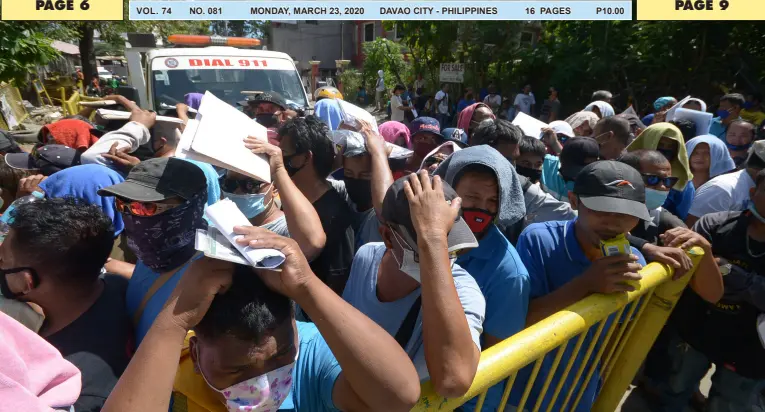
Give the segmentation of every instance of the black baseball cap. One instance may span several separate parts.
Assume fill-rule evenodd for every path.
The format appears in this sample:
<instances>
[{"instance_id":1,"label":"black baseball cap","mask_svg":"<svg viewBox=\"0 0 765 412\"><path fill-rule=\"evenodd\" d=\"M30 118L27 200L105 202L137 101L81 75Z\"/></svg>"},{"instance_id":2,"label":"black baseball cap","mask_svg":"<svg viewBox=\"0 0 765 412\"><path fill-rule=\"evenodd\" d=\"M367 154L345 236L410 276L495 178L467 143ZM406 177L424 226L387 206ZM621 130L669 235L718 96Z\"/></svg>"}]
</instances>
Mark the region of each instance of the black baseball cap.
<instances>
[{"instance_id":1,"label":"black baseball cap","mask_svg":"<svg viewBox=\"0 0 765 412\"><path fill-rule=\"evenodd\" d=\"M616 213L630 215L649 222L651 218L645 204L645 188L641 174L631 166L617 161L604 160L592 163L582 168L576 178L573 192L584 206L594 211Z\"/></svg>"},{"instance_id":2,"label":"black baseball cap","mask_svg":"<svg viewBox=\"0 0 765 412\"><path fill-rule=\"evenodd\" d=\"M412 224L409 203L404 190L404 182L408 181L409 176L404 176L395 181L386 192L382 207L382 218L384 222L392 227L406 242L417 253L417 234ZM478 243L471 230L461 216L457 217L447 237L448 251L451 252L478 247ZM445 199L449 202L458 197L455 191L444 181L442 182Z\"/></svg>"},{"instance_id":3,"label":"black baseball cap","mask_svg":"<svg viewBox=\"0 0 765 412\"><path fill-rule=\"evenodd\" d=\"M596 140L590 137L575 137L567 140L559 156L560 162L560 173L565 180L574 181L579 173L586 165L599 158L599 146Z\"/></svg>"},{"instance_id":4,"label":"black baseball cap","mask_svg":"<svg viewBox=\"0 0 765 412\"><path fill-rule=\"evenodd\" d=\"M268 91L256 95L246 100L237 102L241 106L256 105L260 103L271 103L280 106L284 110L288 109L288 104L285 98L281 94L272 91Z\"/></svg>"},{"instance_id":5,"label":"black baseball cap","mask_svg":"<svg viewBox=\"0 0 765 412\"><path fill-rule=\"evenodd\" d=\"M7 131L0 130L0 152L7 153L22 153L23 151L18 145L11 135Z\"/></svg>"},{"instance_id":6,"label":"black baseball cap","mask_svg":"<svg viewBox=\"0 0 765 412\"><path fill-rule=\"evenodd\" d=\"M131 170L124 182L101 189L98 193L102 196L115 196L131 200L143 202L157 202L178 196L187 201L206 188L207 184L203 171L196 165L185 160L174 158L154 158L140 163Z\"/></svg>"},{"instance_id":7,"label":"black baseball cap","mask_svg":"<svg viewBox=\"0 0 765 412\"><path fill-rule=\"evenodd\" d=\"M39 170L41 174L48 176L67 168L80 164L80 153L74 149L64 145L50 144L52 145L36 146L30 154L25 152L17 153L7 153L5 156L5 163L12 168L24 170Z\"/></svg>"}]
</instances>

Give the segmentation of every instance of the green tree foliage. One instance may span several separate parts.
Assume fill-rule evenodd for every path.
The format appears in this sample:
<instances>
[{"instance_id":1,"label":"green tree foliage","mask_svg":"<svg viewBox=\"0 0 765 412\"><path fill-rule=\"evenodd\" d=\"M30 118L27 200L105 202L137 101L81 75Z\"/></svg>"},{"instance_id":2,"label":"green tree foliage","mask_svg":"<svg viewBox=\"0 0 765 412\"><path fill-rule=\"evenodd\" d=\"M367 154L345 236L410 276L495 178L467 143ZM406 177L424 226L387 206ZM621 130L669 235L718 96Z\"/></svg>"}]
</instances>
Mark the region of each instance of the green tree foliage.
<instances>
[{"instance_id":1,"label":"green tree foliage","mask_svg":"<svg viewBox=\"0 0 765 412\"><path fill-rule=\"evenodd\" d=\"M8 82L14 80L22 82L29 73L34 71L35 67L39 65L44 65L59 56L58 51L51 46L51 40L38 30L36 23L0 21L0 81Z\"/></svg>"},{"instance_id":2,"label":"green tree foliage","mask_svg":"<svg viewBox=\"0 0 765 412\"><path fill-rule=\"evenodd\" d=\"M212 21L210 24L212 34L230 37L250 37L265 40L267 31L266 29L268 22L266 21L249 20L243 21L233 21L224 20L220 21Z\"/></svg>"},{"instance_id":3,"label":"green tree foliage","mask_svg":"<svg viewBox=\"0 0 765 412\"><path fill-rule=\"evenodd\" d=\"M405 85L411 77L411 66L407 64L402 53L404 52L403 46L384 38L378 38L371 42L364 43L363 50L365 57L362 75L365 86L371 88L376 84L377 75L378 70L383 70L385 74L385 83L388 88L392 90L393 86L400 83Z\"/></svg>"},{"instance_id":4,"label":"green tree foliage","mask_svg":"<svg viewBox=\"0 0 765 412\"><path fill-rule=\"evenodd\" d=\"M559 89L565 112L581 109L596 89L607 89L618 95L615 103L622 108L634 102L640 110L661 96L672 95L680 98L692 93L711 102L728 90L762 90L765 79L765 28L745 22L716 22L550 21L536 24L519 22L454 22L414 21L395 23L403 42L414 58L415 67L425 70L433 82L440 63L452 61L467 63L466 84L475 87L485 86L491 78L500 85L505 95L511 95L524 84L531 83L540 100L550 85ZM534 46L524 46L519 43L521 31L537 31L541 34Z\"/></svg>"}]
</instances>

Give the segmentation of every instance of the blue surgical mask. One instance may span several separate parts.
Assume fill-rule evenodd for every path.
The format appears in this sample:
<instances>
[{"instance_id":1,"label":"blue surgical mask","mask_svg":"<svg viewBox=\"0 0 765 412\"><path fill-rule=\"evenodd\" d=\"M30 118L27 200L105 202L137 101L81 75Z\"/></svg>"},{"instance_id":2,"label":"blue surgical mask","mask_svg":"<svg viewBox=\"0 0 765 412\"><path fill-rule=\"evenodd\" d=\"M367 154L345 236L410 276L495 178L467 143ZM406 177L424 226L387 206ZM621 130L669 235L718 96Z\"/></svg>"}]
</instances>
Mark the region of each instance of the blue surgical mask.
<instances>
[{"instance_id":1,"label":"blue surgical mask","mask_svg":"<svg viewBox=\"0 0 765 412\"><path fill-rule=\"evenodd\" d=\"M669 191L660 191L655 189L647 188L645 190L645 203L648 210L654 210L658 208L664 204L668 196Z\"/></svg>"},{"instance_id":2,"label":"blue surgical mask","mask_svg":"<svg viewBox=\"0 0 765 412\"><path fill-rule=\"evenodd\" d=\"M726 140L726 145L729 150L735 151L739 151L748 150L753 144L753 142L746 145L733 145L729 143Z\"/></svg>"},{"instance_id":3,"label":"blue surgical mask","mask_svg":"<svg viewBox=\"0 0 765 412\"><path fill-rule=\"evenodd\" d=\"M747 109L751 109L754 105L754 103L750 101L746 101L748 102L745 102L743 108L749 110Z\"/></svg>"},{"instance_id":4,"label":"blue surgical mask","mask_svg":"<svg viewBox=\"0 0 765 412\"><path fill-rule=\"evenodd\" d=\"M762 216L756 209L755 204L751 201L749 201L748 209L760 222L765 223L765 217Z\"/></svg>"},{"instance_id":5,"label":"blue surgical mask","mask_svg":"<svg viewBox=\"0 0 765 412\"><path fill-rule=\"evenodd\" d=\"M730 116L730 112L726 110L717 110L715 113L716 116L723 120L729 117Z\"/></svg>"},{"instance_id":6,"label":"blue surgical mask","mask_svg":"<svg viewBox=\"0 0 765 412\"><path fill-rule=\"evenodd\" d=\"M248 219L252 219L265 211L267 207L265 203L265 194L236 194L223 192L224 197L233 201Z\"/></svg>"}]
</instances>

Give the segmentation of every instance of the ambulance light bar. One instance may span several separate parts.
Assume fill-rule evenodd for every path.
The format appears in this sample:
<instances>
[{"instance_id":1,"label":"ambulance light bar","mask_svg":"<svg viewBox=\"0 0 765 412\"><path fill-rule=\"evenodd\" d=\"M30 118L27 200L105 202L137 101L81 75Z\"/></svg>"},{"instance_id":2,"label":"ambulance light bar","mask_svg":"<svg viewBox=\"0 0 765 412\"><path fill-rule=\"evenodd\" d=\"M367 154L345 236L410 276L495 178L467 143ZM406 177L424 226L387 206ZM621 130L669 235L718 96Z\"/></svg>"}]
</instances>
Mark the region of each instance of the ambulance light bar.
<instances>
[{"instance_id":1,"label":"ambulance light bar","mask_svg":"<svg viewBox=\"0 0 765 412\"><path fill-rule=\"evenodd\" d=\"M194 46L220 46L243 47L256 47L261 45L260 39L236 37L206 36L202 35L176 35L178 34L168 36L168 42L169 42L175 45Z\"/></svg>"}]
</instances>

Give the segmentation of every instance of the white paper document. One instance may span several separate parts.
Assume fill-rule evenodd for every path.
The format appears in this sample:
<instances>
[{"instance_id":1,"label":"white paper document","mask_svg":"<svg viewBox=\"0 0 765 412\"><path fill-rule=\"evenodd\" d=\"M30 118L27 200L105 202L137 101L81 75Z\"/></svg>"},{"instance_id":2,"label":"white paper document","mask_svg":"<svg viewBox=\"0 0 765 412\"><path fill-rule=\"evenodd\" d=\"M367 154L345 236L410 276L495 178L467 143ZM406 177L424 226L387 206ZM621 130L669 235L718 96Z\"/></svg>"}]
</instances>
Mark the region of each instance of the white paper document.
<instances>
[{"instance_id":1,"label":"white paper document","mask_svg":"<svg viewBox=\"0 0 765 412\"><path fill-rule=\"evenodd\" d=\"M271 249L259 249L240 245L235 240L241 236L234 233L234 227L239 226L252 226L250 222L238 208L235 203L228 199L223 199L205 209L204 215L209 221L223 236L244 258L252 266L257 268L274 269L281 265L284 261L285 257L279 250Z\"/></svg>"},{"instance_id":2,"label":"white paper document","mask_svg":"<svg viewBox=\"0 0 765 412\"><path fill-rule=\"evenodd\" d=\"M542 128L549 128L549 125L522 112L521 111L511 123L522 129L526 136L533 137L539 139L542 137Z\"/></svg>"},{"instance_id":3,"label":"white paper document","mask_svg":"<svg viewBox=\"0 0 765 412\"><path fill-rule=\"evenodd\" d=\"M674 113L673 121L682 120L688 120L694 122L696 125L696 136L705 135L709 133L709 129L713 119L713 114L711 113L703 112L690 109L678 108Z\"/></svg>"},{"instance_id":4,"label":"white paper document","mask_svg":"<svg viewBox=\"0 0 765 412\"><path fill-rule=\"evenodd\" d=\"M207 230L202 229L198 229L196 233L195 244L195 249L204 253L205 256L216 259L228 261L249 266L250 264L226 238L226 237L213 227L209 226Z\"/></svg>"},{"instance_id":5,"label":"white paper document","mask_svg":"<svg viewBox=\"0 0 765 412\"><path fill-rule=\"evenodd\" d=\"M360 125L356 120L362 120L370 124L372 128L375 132L379 133L377 122L373 115L363 108L359 107L340 99L335 99L338 103L341 111L342 119L342 123L354 128L355 130L359 129Z\"/></svg>"},{"instance_id":6,"label":"white paper document","mask_svg":"<svg viewBox=\"0 0 765 412\"><path fill-rule=\"evenodd\" d=\"M129 120L132 112L125 111L105 109L99 109L95 112L98 116L106 120ZM178 125L184 124L180 118L165 116L156 116L157 123L170 123ZM89 102L92 103L98 103L109 102L107 101L101 101L97 102Z\"/></svg>"},{"instance_id":7,"label":"white paper document","mask_svg":"<svg viewBox=\"0 0 765 412\"><path fill-rule=\"evenodd\" d=\"M230 170L235 171L263 182L271 182L270 167L267 156L253 153L245 147L244 140L248 137L254 137L267 143L267 129L237 109L214 96L207 91L201 101L197 118L189 121L183 133L175 157L201 161Z\"/></svg>"}]
</instances>

